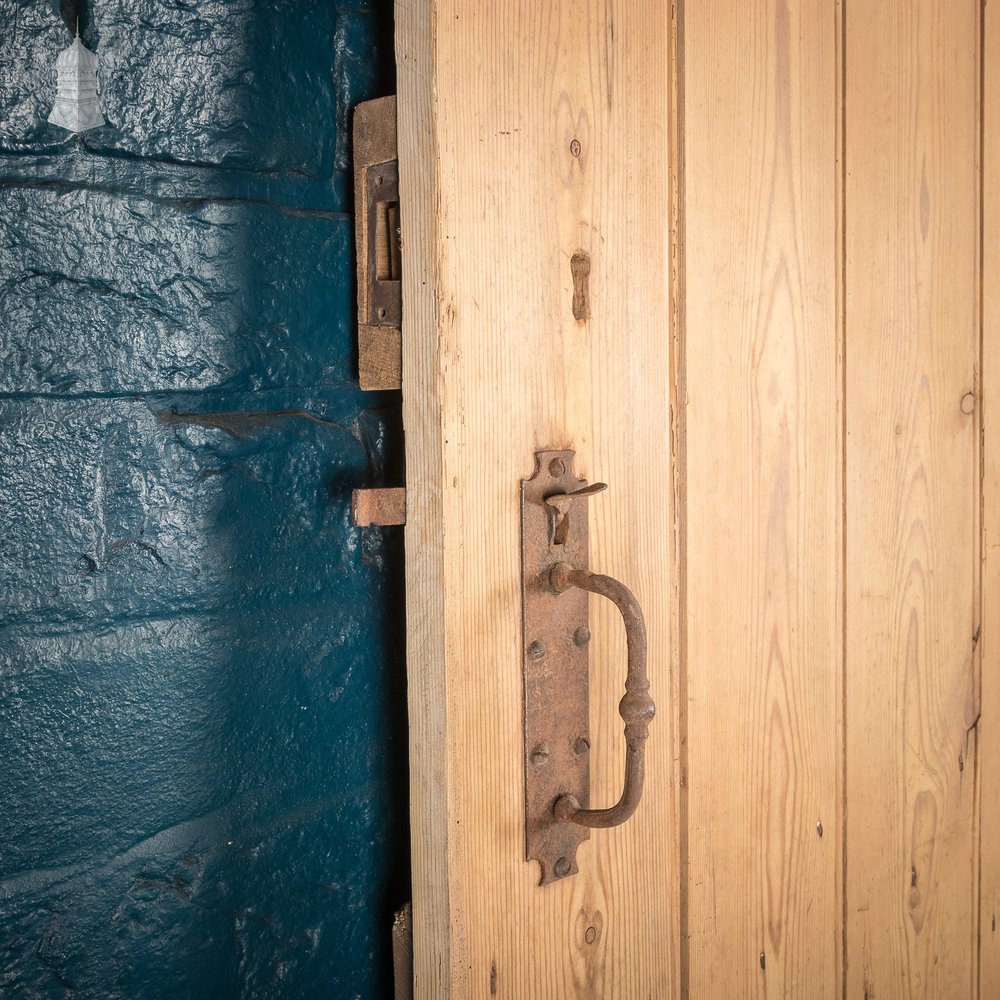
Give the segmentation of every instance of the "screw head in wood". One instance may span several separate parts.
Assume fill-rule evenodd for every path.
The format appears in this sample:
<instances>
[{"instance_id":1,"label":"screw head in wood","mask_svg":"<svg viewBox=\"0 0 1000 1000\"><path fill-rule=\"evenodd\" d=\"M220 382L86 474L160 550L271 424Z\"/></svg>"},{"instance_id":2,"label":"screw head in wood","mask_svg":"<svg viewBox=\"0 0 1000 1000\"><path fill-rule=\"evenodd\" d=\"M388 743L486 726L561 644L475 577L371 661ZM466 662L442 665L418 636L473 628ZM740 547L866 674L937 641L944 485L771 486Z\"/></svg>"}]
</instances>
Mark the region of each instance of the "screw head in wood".
<instances>
[{"instance_id":1,"label":"screw head in wood","mask_svg":"<svg viewBox=\"0 0 1000 1000\"><path fill-rule=\"evenodd\" d=\"M578 139L574 138L570 144L570 151L573 156L577 158L581 155L582 147Z\"/></svg>"}]
</instances>

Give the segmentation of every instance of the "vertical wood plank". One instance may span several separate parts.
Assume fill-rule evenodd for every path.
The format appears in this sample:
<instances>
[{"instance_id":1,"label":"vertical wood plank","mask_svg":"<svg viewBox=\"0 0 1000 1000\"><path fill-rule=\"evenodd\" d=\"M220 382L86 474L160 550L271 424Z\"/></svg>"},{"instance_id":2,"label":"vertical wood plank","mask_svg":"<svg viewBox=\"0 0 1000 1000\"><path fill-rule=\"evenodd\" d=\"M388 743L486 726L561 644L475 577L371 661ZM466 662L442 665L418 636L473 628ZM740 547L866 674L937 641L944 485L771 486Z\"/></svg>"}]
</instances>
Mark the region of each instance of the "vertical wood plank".
<instances>
[{"instance_id":1,"label":"vertical wood plank","mask_svg":"<svg viewBox=\"0 0 1000 1000\"><path fill-rule=\"evenodd\" d=\"M977 856L975 797L979 609L978 224L978 0L875 0L846 7L846 183L847 655L847 995L859 997L965 997L975 995Z\"/></svg>"},{"instance_id":2,"label":"vertical wood plank","mask_svg":"<svg viewBox=\"0 0 1000 1000\"><path fill-rule=\"evenodd\" d=\"M670 259L671 303L670 355L670 427L672 551L671 650L672 696L675 707L674 757L679 776L674 792L674 806L677 826L678 946L677 959L677 996L690 996L689 970L688 883L688 822L686 782L688 763L686 732L687 698L687 633L686 624L687 590L686 574L687 560L686 411L685 308L686 247L685 139L684 1L677 0L672 4L670 93L671 97L670 167L671 251Z\"/></svg>"},{"instance_id":3,"label":"vertical wood plank","mask_svg":"<svg viewBox=\"0 0 1000 1000\"><path fill-rule=\"evenodd\" d=\"M840 374L837 310L838 140L837 11L834 0L750 0L745 3L686 3L684 11L684 165L686 429L686 706L689 946L685 975L691 997L836 997L840 970L842 558Z\"/></svg>"},{"instance_id":4,"label":"vertical wood plank","mask_svg":"<svg viewBox=\"0 0 1000 1000\"><path fill-rule=\"evenodd\" d=\"M677 866L669 632L671 589L669 418L669 8L658 0L504 0L397 0L397 62L404 275L404 394L408 501L407 548L416 998L641 998L674 996L677 971ZM518 491L521 478L531 475L535 448L576 448L578 474L610 483L609 493L591 502L591 568L617 576L637 593L649 625L651 682L659 707L647 747L647 787L638 812L623 828L594 832L579 854L580 874L540 889L537 866L524 861ZM622 628L602 602L593 604L591 628L592 802L608 805L620 792L624 754L619 713L625 664ZM581 251L591 259L585 310L570 261Z\"/></svg>"},{"instance_id":5,"label":"vertical wood plank","mask_svg":"<svg viewBox=\"0 0 1000 1000\"><path fill-rule=\"evenodd\" d=\"M413 974L415 998L452 998L450 971L454 948L450 880L447 722L449 697L445 629L445 579L444 512L442 500L443 414L439 405L442 390L436 345L440 313L436 269L440 231L436 211L441 182L435 142L434 79L436 22L430 0L415 0L395 4L395 41L397 68L397 140L400 174L401 213L403 338L403 415L407 442L406 457L408 516L405 531L406 623L409 738Z\"/></svg>"},{"instance_id":6,"label":"vertical wood plank","mask_svg":"<svg viewBox=\"0 0 1000 1000\"><path fill-rule=\"evenodd\" d=\"M995 2L983 5L982 88L982 233L983 413L983 582L981 652L982 714L977 733L980 742L981 892L979 920L980 963L980 998L1000 997L1000 838L994 834L1000 817L1000 279L1000 63L1000 9Z\"/></svg>"}]
</instances>

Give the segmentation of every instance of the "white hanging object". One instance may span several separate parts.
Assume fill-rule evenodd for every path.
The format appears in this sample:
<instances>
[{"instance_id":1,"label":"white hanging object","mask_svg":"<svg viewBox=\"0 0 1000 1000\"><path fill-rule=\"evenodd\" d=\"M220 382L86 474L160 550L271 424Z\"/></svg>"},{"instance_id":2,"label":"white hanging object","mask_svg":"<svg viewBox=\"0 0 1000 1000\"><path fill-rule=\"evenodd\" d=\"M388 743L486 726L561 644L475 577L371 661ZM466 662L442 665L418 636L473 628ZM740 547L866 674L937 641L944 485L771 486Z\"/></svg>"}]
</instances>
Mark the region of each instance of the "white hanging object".
<instances>
[{"instance_id":1,"label":"white hanging object","mask_svg":"<svg viewBox=\"0 0 1000 1000\"><path fill-rule=\"evenodd\" d=\"M51 123L76 133L104 125L105 121L99 104L97 71L99 57L84 46L80 39L78 30L72 45L61 52L57 58L57 93L55 105L48 119Z\"/></svg>"}]
</instances>

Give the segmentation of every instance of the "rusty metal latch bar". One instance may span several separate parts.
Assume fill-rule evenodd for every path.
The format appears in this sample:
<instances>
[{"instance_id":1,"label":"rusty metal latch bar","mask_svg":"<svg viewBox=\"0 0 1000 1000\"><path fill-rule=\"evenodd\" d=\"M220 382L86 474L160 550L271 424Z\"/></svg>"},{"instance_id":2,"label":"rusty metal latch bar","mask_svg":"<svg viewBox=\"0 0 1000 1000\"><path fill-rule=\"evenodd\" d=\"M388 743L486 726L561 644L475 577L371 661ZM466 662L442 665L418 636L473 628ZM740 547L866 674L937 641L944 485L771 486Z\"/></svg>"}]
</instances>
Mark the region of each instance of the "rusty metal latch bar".
<instances>
[{"instance_id":1,"label":"rusty metal latch bar","mask_svg":"<svg viewBox=\"0 0 1000 1000\"><path fill-rule=\"evenodd\" d=\"M402 311L400 209L395 95L361 103L355 107L353 125L358 321L359 381L363 390L401 389L402 350L401 325Z\"/></svg>"},{"instance_id":2,"label":"rusty metal latch bar","mask_svg":"<svg viewBox=\"0 0 1000 1000\"><path fill-rule=\"evenodd\" d=\"M607 488L601 483L589 485L572 474L574 451L537 451L534 475L523 482L521 505L526 859L540 862L542 885L578 872L576 852L592 828L617 826L630 818L639 804L644 780L644 748L654 710L646 669L647 641L642 611L633 594L617 580L590 572L587 499ZM625 722L626 772L623 793L614 807L589 809L589 592L606 597L618 607L625 624L628 648L628 671L619 711Z\"/></svg>"},{"instance_id":3,"label":"rusty metal latch bar","mask_svg":"<svg viewBox=\"0 0 1000 1000\"><path fill-rule=\"evenodd\" d=\"M355 489L352 494L352 520L355 527L402 525L406 524L406 487L390 487L388 488L375 488Z\"/></svg>"},{"instance_id":4,"label":"rusty metal latch bar","mask_svg":"<svg viewBox=\"0 0 1000 1000\"><path fill-rule=\"evenodd\" d=\"M395 95L357 104L353 115L353 137L358 320L358 370L360 387L364 390L400 389L402 384L402 293L399 179ZM406 490L402 487L355 489L352 496L352 520L357 527L403 525L406 521Z\"/></svg>"}]
</instances>

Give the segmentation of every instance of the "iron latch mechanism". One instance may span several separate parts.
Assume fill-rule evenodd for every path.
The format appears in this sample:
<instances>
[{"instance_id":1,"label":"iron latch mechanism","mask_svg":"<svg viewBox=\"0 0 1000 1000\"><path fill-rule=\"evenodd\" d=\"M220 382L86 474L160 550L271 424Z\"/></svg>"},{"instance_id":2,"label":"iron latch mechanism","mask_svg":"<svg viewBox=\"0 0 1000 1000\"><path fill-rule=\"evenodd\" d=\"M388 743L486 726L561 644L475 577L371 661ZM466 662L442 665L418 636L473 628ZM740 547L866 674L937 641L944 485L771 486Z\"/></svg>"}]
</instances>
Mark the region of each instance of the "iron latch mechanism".
<instances>
[{"instance_id":1,"label":"iron latch mechanism","mask_svg":"<svg viewBox=\"0 0 1000 1000\"><path fill-rule=\"evenodd\" d=\"M358 320L358 368L360 388L364 390L399 390L402 385L402 344L401 245L399 207L399 181L395 95L358 104L354 110L353 133ZM352 498L352 522L359 527L406 524L406 498L405 487L356 489Z\"/></svg>"},{"instance_id":2,"label":"iron latch mechanism","mask_svg":"<svg viewBox=\"0 0 1000 1000\"><path fill-rule=\"evenodd\" d=\"M353 125L358 319L359 379L363 390L401 389L402 353L401 326L402 303L401 286L401 246L399 204L399 181L395 95L360 103L355 109Z\"/></svg>"}]
</instances>

